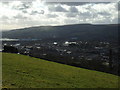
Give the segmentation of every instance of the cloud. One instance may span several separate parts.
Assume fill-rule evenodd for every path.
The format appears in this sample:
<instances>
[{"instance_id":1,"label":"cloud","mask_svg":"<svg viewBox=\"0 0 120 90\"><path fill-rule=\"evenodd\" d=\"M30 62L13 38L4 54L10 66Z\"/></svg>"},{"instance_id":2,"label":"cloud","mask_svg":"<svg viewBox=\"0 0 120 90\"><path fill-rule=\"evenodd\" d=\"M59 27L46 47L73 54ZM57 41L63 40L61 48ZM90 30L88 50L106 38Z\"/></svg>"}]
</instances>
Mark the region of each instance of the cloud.
<instances>
[{"instance_id":1,"label":"cloud","mask_svg":"<svg viewBox=\"0 0 120 90\"><path fill-rule=\"evenodd\" d=\"M15 6L14 2L12 8L15 9L20 10L24 10L30 8L31 3L21 3L20 1L20 3L16 5Z\"/></svg>"},{"instance_id":2,"label":"cloud","mask_svg":"<svg viewBox=\"0 0 120 90\"><path fill-rule=\"evenodd\" d=\"M73 13L68 12L70 13L66 13L66 17L74 18L79 14Z\"/></svg>"},{"instance_id":3,"label":"cloud","mask_svg":"<svg viewBox=\"0 0 120 90\"><path fill-rule=\"evenodd\" d=\"M66 19L63 21L67 24L74 24L74 23L78 24L79 22L79 20L77 20L74 18L69 18L71 19Z\"/></svg>"},{"instance_id":4,"label":"cloud","mask_svg":"<svg viewBox=\"0 0 120 90\"><path fill-rule=\"evenodd\" d=\"M54 14L47 14L46 16L49 18L55 18L59 16L55 14Z\"/></svg>"},{"instance_id":5,"label":"cloud","mask_svg":"<svg viewBox=\"0 0 120 90\"><path fill-rule=\"evenodd\" d=\"M29 17L26 17L20 14L17 15L12 18L17 19L27 19Z\"/></svg>"},{"instance_id":6,"label":"cloud","mask_svg":"<svg viewBox=\"0 0 120 90\"><path fill-rule=\"evenodd\" d=\"M78 9L76 7L72 6L70 8L70 12L77 13L78 11Z\"/></svg>"},{"instance_id":7,"label":"cloud","mask_svg":"<svg viewBox=\"0 0 120 90\"><path fill-rule=\"evenodd\" d=\"M83 19L90 18L92 18L90 17L94 18L93 14L90 12L80 12L79 15L79 17L82 17Z\"/></svg>"},{"instance_id":8,"label":"cloud","mask_svg":"<svg viewBox=\"0 0 120 90\"><path fill-rule=\"evenodd\" d=\"M31 11L30 15L40 14L44 14L44 10L42 10L36 11L38 10L34 11L35 10Z\"/></svg>"},{"instance_id":9,"label":"cloud","mask_svg":"<svg viewBox=\"0 0 120 90\"><path fill-rule=\"evenodd\" d=\"M75 24L85 23L98 24L113 24L117 23L118 17L117 7L117 3L56 3L52 4L48 3L41 3L39 0L28 3L15 1L7 3L1 3L0 1L0 12L1 10L0 18L2 23L0 24L4 26L3 29L11 29L24 27L50 25L58 25Z\"/></svg>"},{"instance_id":10,"label":"cloud","mask_svg":"<svg viewBox=\"0 0 120 90\"><path fill-rule=\"evenodd\" d=\"M2 16L0 19L1 20L7 20L10 19L6 16Z\"/></svg>"},{"instance_id":11,"label":"cloud","mask_svg":"<svg viewBox=\"0 0 120 90\"><path fill-rule=\"evenodd\" d=\"M54 6L49 7L49 10L55 12L53 11L58 12L67 12L67 10L60 5L58 5L54 7Z\"/></svg>"}]
</instances>

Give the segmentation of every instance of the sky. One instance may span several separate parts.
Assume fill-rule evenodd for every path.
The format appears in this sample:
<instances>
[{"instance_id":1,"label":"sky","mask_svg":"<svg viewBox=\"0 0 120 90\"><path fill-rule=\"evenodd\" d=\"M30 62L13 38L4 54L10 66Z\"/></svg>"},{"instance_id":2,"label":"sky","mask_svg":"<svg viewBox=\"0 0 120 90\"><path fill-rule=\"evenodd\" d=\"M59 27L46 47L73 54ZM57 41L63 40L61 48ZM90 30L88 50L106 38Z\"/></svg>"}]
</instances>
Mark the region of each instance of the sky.
<instances>
[{"instance_id":1,"label":"sky","mask_svg":"<svg viewBox=\"0 0 120 90\"><path fill-rule=\"evenodd\" d=\"M77 2L71 3L73 2L55 3L50 3L42 2L39 0L33 0L35 1L27 2L16 1L4 2L0 2L0 30L9 30L21 28L27 27L38 26L56 26L60 25L77 24L117 24L118 22L118 3L113 2L109 3L99 3L81 2Z\"/></svg>"}]
</instances>

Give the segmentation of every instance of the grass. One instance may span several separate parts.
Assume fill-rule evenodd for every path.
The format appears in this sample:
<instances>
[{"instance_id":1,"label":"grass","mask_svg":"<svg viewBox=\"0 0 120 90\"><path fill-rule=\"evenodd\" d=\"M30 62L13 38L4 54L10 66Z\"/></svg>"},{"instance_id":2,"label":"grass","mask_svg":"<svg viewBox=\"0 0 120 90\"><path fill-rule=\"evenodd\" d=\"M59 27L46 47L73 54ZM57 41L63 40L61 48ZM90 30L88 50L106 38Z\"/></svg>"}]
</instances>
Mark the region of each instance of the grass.
<instances>
[{"instance_id":1,"label":"grass","mask_svg":"<svg viewBox=\"0 0 120 90\"><path fill-rule=\"evenodd\" d=\"M2 54L3 58L2 61L3 73L2 71L3 77L3 88L118 88L118 76L101 72L84 69L66 65L48 61L31 57L22 55L12 54L8 53L4 53Z\"/></svg>"}]
</instances>

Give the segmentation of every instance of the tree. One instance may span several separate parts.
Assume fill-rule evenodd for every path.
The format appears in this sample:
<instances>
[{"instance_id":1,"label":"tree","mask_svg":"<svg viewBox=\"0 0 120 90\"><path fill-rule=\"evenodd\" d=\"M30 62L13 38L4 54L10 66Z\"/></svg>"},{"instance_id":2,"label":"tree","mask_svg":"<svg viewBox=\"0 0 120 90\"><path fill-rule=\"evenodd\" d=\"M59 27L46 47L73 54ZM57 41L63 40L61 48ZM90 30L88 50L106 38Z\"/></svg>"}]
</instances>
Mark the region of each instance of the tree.
<instances>
[{"instance_id":1,"label":"tree","mask_svg":"<svg viewBox=\"0 0 120 90\"><path fill-rule=\"evenodd\" d=\"M12 46L4 46L4 48L3 52L14 53L18 53L18 49Z\"/></svg>"}]
</instances>

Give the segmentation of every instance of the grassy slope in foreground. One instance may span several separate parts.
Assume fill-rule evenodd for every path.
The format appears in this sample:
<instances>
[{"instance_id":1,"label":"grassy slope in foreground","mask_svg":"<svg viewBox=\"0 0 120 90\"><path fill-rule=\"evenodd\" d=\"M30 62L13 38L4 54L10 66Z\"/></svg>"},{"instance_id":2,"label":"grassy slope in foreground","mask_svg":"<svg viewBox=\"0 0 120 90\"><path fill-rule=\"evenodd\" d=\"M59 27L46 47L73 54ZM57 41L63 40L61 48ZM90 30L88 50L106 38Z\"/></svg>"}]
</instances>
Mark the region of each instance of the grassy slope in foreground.
<instances>
[{"instance_id":1,"label":"grassy slope in foreground","mask_svg":"<svg viewBox=\"0 0 120 90\"><path fill-rule=\"evenodd\" d=\"M105 88L105 87L109 88L118 87L118 76L113 75L96 71L86 70L88 69L83 69L71 66L61 64L53 62L47 61L40 59L35 58L27 56L14 54L3 53L3 62L2 60L3 66L3 88L15 88L13 87L22 88L31 88L29 87L35 88L39 87L40 88L59 88L57 87L66 88Z\"/></svg>"}]
</instances>

